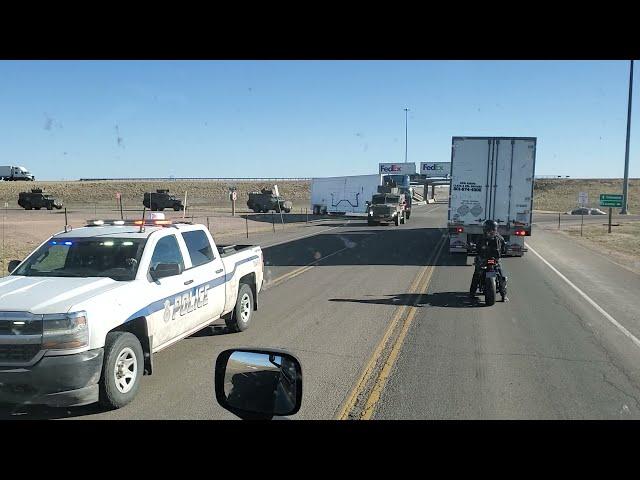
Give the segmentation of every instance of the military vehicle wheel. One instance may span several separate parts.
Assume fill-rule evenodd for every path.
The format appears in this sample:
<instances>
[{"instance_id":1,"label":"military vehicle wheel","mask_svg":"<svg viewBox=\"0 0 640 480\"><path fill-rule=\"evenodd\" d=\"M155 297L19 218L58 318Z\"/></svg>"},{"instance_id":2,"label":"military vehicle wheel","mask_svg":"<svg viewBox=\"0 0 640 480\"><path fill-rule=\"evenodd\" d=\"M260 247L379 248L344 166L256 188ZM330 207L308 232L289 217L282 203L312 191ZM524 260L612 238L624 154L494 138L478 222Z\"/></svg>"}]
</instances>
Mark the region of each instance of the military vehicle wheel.
<instances>
[{"instance_id":1,"label":"military vehicle wheel","mask_svg":"<svg viewBox=\"0 0 640 480\"><path fill-rule=\"evenodd\" d=\"M263 209L261 205L259 204L255 204L253 208L253 210L257 213L262 213Z\"/></svg>"},{"instance_id":2,"label":"military vehicle wheel","mask_svg":"<svg viewBox=\"0 0 640 480\"><path fill-rule=\"evenodd\" d=\"M41 210L41 207L34 207L35 210Z\"/></svg>"},{"instance_id":3,"label":"military vehicle wheel","mask_svg":"<svg viewBox=\"0 0 640 480\"><path fill-rule=\"evenodd\" d=\"M25 202L24 205L24 209L27 210L31 210L32 208L31 204L29 202Z\"/></svg>"},{"instance_id":4,"label":"military vehicle wheel","mask_svg":"<svg viewBox=\"0 0 640 480\"><path fill-rule=\"evenodd\" d=\"M290 213L291 211L291 209L287 208L283 210L285 214L286 213Z\"/></svg>"},{"instance_id":5,"label":"military vehicle wheel","mask_svg":"<svg viewBox=\"0 0 640 480\"><path fill-rule=\"evenodd\" d=\"M174 205L173 210L175 211L179 211L180 209L180 205Z\"/></svg>"},{"instance_id":6,"label":"military vehicle wheel","mask_svg":"<svg viewBox=\"0 0 640 480\"><path fill-rule=\"evenodd\" d=\"M164 211L164 207L160 207L156 209L159 211Z\"/></svg>"},{"instance_id":7,"label":"military vehicle wheel","mask_svg":"<svg viewBox=\"0 0 640 480\"><path fill-rule=\"evenodd\" d=\"M379 223L375 221L371 220L368 220L368 225L371 226L377 226Z\"/></svg>"},{"instance_id":8,"label":"military vehicle wheel","mask_svg":"<svg viewBox=\"0 0 640 480\"><path fill-rule=\"evenodd\" d=\"M47 210L53 210L53 206L51 205L49 205L45 208L47 208Z\"/></svg>"}]
</instances>

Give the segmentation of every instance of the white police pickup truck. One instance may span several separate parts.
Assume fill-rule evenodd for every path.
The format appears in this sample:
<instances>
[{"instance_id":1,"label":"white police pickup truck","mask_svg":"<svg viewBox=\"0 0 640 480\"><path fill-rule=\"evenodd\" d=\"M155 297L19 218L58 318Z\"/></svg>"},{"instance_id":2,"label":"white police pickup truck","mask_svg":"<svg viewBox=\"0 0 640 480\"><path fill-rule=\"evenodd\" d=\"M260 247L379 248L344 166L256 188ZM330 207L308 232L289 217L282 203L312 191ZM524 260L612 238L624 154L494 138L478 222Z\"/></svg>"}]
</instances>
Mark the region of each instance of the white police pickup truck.
<instances>
[{"instance_id":1,"label":"white police pickup truck","mask_svg":"<svg viewBox=\"0 0 640 480\"><path fill-rule=\"evenodd\" d=\"M0 403L41 404L52 406L76 406L98 401L108 408L119 408L130 402L138 392L142 374L152 374L154 354L221 318L232 332L244 331L249 325L263 282L263 257L260 247L244 245L216 246L206 227L160 219L135 221L109 220L90 221L88 226L53 235L21 262L12 261L9 266L10 275L0 279Z\"/></svg>"}]
</instances>

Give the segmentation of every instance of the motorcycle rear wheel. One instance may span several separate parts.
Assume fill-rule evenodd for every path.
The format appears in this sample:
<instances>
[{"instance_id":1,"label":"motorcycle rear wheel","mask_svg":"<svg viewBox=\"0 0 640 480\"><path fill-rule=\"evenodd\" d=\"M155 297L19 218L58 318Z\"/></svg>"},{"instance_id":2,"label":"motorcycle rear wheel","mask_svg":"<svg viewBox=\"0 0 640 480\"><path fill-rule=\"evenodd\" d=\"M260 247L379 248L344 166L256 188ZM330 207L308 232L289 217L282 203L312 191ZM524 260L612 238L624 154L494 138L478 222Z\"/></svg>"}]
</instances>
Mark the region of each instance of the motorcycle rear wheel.
<instances>
[{"instance_id":1,"label":"motorcycle rear wheel","mask_svg":"<svg viewBox=\"0 0 640 480\"><path fill-rule=\"evenodd\" d=\"M495 304L496 298L496 283L494 277L485 277L485 286L484 291L485 299L485 303L487 306L491 306Z\"/></svg>"}]
</instances>

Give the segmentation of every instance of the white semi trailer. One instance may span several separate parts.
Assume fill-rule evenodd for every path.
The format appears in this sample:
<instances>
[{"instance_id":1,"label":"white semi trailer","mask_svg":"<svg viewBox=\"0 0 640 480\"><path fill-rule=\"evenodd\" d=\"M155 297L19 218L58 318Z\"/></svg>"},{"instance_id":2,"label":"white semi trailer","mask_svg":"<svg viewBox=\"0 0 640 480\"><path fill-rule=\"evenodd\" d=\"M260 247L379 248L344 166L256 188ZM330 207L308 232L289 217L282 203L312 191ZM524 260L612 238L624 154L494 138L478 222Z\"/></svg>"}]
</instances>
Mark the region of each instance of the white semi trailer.
<instances>
[{"instance_id":1,"label":"white semi trailer","mask_svg":"<svg viewBox=\"0 0 640 480\"><path fill-rule=\"evenodd\" d=\"M21 166L0 166L0 179L8 181L34 181L35 178L28 170Z\"/></svg>"},{"instance_id":2,"label":"white semi trailer","mask_svg":"<svg viewBox=\"0 0 640 480\"><path fill-rule=\"evenodd\" d=\"M482 227L485 220L495 220L499 226L499 232L507 241L507 255L522 256L526 250L523 238L531 235L533 202L533 187L535 167L536 137L452 137L451 184L449 195L448 221L450 253L474 253L477 240L483 234Z\"/></svg>"},{"instance_id":3,"label":"white semi trailer","mask_svg":"<svg viewBox=\"0 0 640 480\"><path fill-rule=\"evenodd\" d=\"M377 193L377 189L382 181L382 175L378 174L365 175L334 177L313 178L311 184L311 208L314 214L334 213L338 214L351 213L367 213L367 202L371 201L373 195Z\"/></svg>"}]
</instances>

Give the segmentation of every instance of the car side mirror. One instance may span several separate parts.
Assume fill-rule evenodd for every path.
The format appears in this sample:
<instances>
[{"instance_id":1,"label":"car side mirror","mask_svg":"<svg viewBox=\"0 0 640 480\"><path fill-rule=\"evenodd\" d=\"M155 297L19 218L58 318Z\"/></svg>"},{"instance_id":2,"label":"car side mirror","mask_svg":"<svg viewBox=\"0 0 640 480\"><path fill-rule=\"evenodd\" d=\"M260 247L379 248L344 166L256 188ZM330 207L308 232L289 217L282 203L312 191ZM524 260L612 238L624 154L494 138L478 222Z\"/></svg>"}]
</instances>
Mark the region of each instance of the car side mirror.
<instances>
[{"instance_id":1,"label":"car side mirror","mask_svg":"<svg viewBox=\"0 0 640 480\"><path fill-rule=\"evenodd\" d=\"M8 272L11 274L18 266L21 262L20 260L10 260L8 264Z\"/></svg>"},{"instance_id":2,"label":"car side mirror","mask_svg":"<svg viewBox=\"0 0 640 480\"><path fill-rule=\"evenodd\" d=\"M182 269L179 263L158 263L156 267L150 270L150 274L153 280L157 280L163 278L179 275L182 273Z\"/></svg>"},{"instance_id":3,"label":"car side mirror","mask_svg":"<svg viewBox=\"0 0 640 480\"><path fill-rule=\"evenodd\" d=\"M276 416L286 416L296 414L301 406L302 396L302 374L300 362L292 355L283 351L273 350L232 349L221 353L216 360L215 373L215 392L218 403L224 408L242 419L251 420L269 420Z\"/></svg>"}]
</instances>

